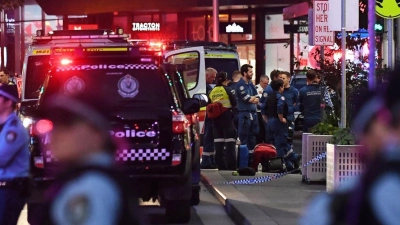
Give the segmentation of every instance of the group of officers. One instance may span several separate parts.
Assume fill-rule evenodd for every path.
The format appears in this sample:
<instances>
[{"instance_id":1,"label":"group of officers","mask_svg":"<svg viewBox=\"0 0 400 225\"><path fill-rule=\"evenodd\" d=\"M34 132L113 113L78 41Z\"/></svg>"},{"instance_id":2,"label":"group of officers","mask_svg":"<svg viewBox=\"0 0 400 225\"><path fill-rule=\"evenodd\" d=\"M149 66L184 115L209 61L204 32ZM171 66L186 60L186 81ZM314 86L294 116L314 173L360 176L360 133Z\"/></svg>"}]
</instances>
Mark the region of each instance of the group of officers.
<instances>
[{"instance_id":1,"label":"group of officers","mask_svg":"<svg viewBox=\"0 0 400 225\"><path fill-rule=\"evenodd\" d=\"M290 171L298 168L301 160L301 155L295 153L292 148L292 143L295 119L294 112L299 111L303 113L304 117L303 131L306 132L322 120L322 111L326 105L333 109L333 105L327 90L320 83L320 77L315 70L307 70L307 85L299 90L290 85L291 73L283 71L274 70L270 73L271 83L267 75L261 75L259 85L253 85L253 67L248 64L243 64L239 71L235 71L232 76L232 81L228 80L226 72L218 72L212 68L206 68L207 93L211 103L220 102L227 110L220 117L213 119L205 118L204 141L204 146L202 158L202 169L234 170L251 166L255 147L260 143L269 143L275 146L278 157L282 158L286 167ZM236 157L235 144L238 144L238 157ZM215 81L214 90L211 85Z\"/></svg>"}]
</instances>

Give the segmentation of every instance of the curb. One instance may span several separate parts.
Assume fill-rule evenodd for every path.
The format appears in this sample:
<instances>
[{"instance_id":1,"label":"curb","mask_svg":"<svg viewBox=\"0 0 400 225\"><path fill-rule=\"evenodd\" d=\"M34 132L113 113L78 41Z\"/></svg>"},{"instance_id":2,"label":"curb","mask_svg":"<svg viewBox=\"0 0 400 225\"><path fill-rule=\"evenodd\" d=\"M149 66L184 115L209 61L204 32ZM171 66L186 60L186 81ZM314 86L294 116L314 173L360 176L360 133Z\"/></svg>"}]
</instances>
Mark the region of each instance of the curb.
<instances>
[{"instance_id":1,"label":"curb","mask_svg":"<svg viewBox=\"0 0 400 225\"><path fill-rule=\"evenodd\" d=\"M255 204L232 185L223 185L221 186L213 184L212 182L219 182L226 179L218 173L208 173L206 172L201 174L201 180L204 185L210 193L222 203L227 214L236 225L278 225L278 223L265 213L259 206Z\"/></svg>"},{"instance_id":2,"label":"curb","mask_svg":"<svg viewBox=\"0 0 400 225\"><path fill-rule=\"evenodd\" d=\"M216 187L212 185L208 178L202 174L201 175L201 181L205 186L209 192L221 202L224 206L224 208L228 215L236 225L251 225L251 224L239 210L232 204L230 200L225 197Z\"/></svg>"}]
</instances>

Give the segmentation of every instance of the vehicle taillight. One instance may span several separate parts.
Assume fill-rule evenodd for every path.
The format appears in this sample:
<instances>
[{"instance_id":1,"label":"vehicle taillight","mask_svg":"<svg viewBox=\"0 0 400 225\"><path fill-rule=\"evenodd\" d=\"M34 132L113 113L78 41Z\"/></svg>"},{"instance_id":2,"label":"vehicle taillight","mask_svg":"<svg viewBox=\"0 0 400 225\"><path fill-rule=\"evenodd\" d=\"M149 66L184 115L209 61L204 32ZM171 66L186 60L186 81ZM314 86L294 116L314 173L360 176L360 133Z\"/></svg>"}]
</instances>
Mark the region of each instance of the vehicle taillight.
<instances>
[{"instance_id":1,"label":"vehicle taillight","mask_svg":"<svg viewBox=\"0 0 400 225\"><path fill-rule=\"evenodd\" d=\"M187 120L185 115L179 112L174 111L172 117L172 130L174 134L183 134L188 126L188 120Z\"/></svg>"},{"instance_id":2,"label":"vehicle taillight","mask_svg":"<svg viewBox=\"0 0 400 225\"><path fill-rule=\"evenodd\" d=\"M51 121L49 120L43 119L32 123L29 128L29 132L31 136L34 136L44 134L49 132L53 129L53 125Z\"/></svg>"},{"instance_id":3,"label":"vehicle taillight","mask_svg":"<svg viewBox=\"0 0 400 225\"><path fill-rule=\"evenodd\" d=\"M38 157L34 157L34 164L36 168L44 168L43 157L41 156L36 156Z\"/></svg>"},{"instance_id":4,"label":"vehicle taillight","mask_svg":"<svg viewBox=\"0 0 400 225\"><path fill-rule=\"evenodd\" d=\"M180 164L181 162L181 154L173 154L172 157L172 166L176 166Z\"/></svg>"}]
</instances>

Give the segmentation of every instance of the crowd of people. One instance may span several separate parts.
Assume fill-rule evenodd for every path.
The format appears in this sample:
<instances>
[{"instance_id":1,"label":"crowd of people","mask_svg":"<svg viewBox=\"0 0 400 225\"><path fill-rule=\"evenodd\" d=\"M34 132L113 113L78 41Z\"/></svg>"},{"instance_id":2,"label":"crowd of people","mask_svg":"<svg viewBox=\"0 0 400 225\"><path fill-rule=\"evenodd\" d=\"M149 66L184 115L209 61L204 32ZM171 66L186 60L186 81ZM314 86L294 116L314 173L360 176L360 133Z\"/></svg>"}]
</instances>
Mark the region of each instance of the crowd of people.
<instances>
[{"instance_id":1,"label":"crowd of people","mask_svg":"<svg viewBox=\"0 0 400 225\"><path fill-rule=\"evenodd\" d=\"M269 76L261 74L258 85L253 84L253 66L246 64L241 66L240 71L235 71L232 75L232 80L228 82L226 73L222 71L218 72L212 68L206 68L207 93L210 98L210 103L220 102L227 110L222 114L221 118L211 119L206 116L205 123L205 130L204 149L202 159L202 169L234 170L249 167L252 163L255 146L260 143L274 144L277 152L277 156L283 159L286 168L290 171L298 168L301 155L295 153L292 148L292 143L294 131L295 117L294 113L299 110L304 116L303 132L307 132L322 119L322 112L326 106L333 108L332 102L326 88L320 84L320 75L314 70L307 71L307 85L299 90L290 85L291 75L288 71L273 70ZM211 85L216 82L217 91L225 93L216 95ZM233 157L236 151L234 140L239 144L237 152L238 156Z\"/></svg>"}]
</instances>

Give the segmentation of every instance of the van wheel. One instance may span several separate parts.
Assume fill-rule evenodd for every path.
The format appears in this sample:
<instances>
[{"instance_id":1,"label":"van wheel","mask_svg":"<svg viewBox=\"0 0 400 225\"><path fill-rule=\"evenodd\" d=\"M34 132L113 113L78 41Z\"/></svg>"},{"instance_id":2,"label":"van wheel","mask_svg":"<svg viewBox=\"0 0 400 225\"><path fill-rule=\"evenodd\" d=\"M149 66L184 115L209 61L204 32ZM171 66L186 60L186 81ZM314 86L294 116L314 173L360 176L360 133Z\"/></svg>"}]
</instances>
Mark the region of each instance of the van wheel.
<instances>
[{"instance_id":1,"label":"van wheel","mask_svg":"<svg viewBox=\"0 0 400 225\"><path fill-rule=\"evenodd\" d=\"M200 202L200 191L195 189L196 190L192 190L192 194L191 199L190 201L192 206L194 205L198 205Z\"/></svg>"},{"instance_id":2,"label":"van wheel","mask_svg":"<svg viewBox=\"0 0 400 225\"><path fill-rule=\"evenodd\" d=\"M190 220L191 215L189 214L191 213L190 200L168 200L165 202L166 212L166 217L168 222L171 223L188 223Z\"/></svg>"}]
</instances>

